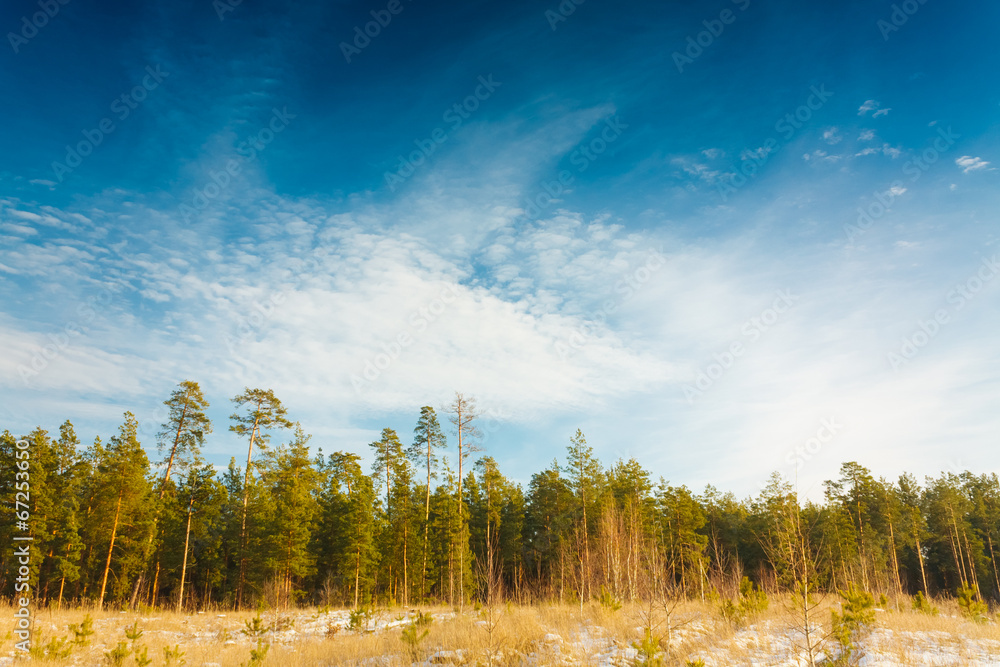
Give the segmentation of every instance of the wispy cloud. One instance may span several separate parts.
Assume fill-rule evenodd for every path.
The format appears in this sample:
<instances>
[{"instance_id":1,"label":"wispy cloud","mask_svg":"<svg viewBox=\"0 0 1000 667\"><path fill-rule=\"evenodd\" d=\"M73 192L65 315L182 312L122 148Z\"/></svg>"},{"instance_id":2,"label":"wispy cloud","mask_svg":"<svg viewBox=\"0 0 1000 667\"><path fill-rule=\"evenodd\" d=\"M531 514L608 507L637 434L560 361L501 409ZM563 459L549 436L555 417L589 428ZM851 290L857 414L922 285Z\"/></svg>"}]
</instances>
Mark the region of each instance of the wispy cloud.
<instances>
[{"instance_id":1,"label":"wispy cloud","mask_svg":"<svg viewBox=\"0 0 1000 667\"><path fill-rule=\"evenodd\" d=\"M956 159L955 162L962 170L962 172L967 174L974 171L985 169L991 164L979 157L967 156L963 156Z\"/></svg>"},{"instance_id":2,"label":"wispy cloud","mask_svg":"<svg viewBox=\"0 0 1000 667\"><path fill-rule=\"evenodd\" d=\"M882 108L880 102L871 99L865 101L858 109L857 115L864 116L871 112L872 112L872 118L875 118L887 115L891 108Z\"/></svg>"}]
</instances>

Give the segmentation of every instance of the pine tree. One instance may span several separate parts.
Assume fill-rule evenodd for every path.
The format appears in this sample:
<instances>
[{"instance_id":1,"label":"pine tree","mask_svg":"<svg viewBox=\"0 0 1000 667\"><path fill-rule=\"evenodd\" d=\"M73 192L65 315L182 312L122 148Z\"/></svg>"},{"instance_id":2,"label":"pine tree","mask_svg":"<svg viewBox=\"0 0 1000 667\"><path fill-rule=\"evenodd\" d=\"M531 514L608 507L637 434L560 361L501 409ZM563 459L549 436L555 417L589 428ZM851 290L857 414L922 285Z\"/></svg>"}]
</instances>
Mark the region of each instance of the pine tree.
<instances>
[{"instance_id":1,"label":"pine tree","mask_svg":"<svg viewBox=\"0 0 1000 667\"><path fill-rule=\"evenodd\" d=\"M211 434L212 426L205 412L209 405L197 383L192 381L182 381L163 404L168 408L167 421L162 424L157 439L159 453L165 457L162 463L164 471L158 485L158 513L165 511L164 495L170 490L169 484L172 472L178 470L183 474L189 464L189 460L199 456L206 435ZM158 552L156 559L150 596L153 601L158 600L159 593L161 558ZM162 533L158 517L156 527L149 537L149 546L152 547L158 533ZM141 582L137 579L135 595Z\"/></svg>"},{"instance_id":2,"label":"pine tree","mask_svg":"<svg viewBox=\"0 0 1000 667\"><path fill-rule=\"evenodd\" d=\"M446 448L447 444L446 438L442 431L434 409L428 406L421 407L420 417L414 431L414 442L408 450L408 455L415 464L424 463L426 467L425 503L423 526L423 542L421 562L420 598L425 599L427 594L428 546L430 518L431 480L437 478L436 470L438 463L435 450Z\"/></svg>"},{"instance_id":3,"label":"pine tree","mask_svg":"<svg viewBox=\"0 0 1000 667\"><path fill-rule=\"evenodd\" d=\"M455 398L446 411L450 414L449 419L456 430L458 455L457 488L459 534L465 534L468 529L462 491L463 471L464 462L473 452L482 450L475 442L482 435L474 423L479 417L475 397L466 397L461 393L456 391ZM460 543L458 556L459 562L459 608L464 608L465 598L466 558L467 540L463 539Z\"/></svg>"},{"instance_id":4,"label":"pine tree","mask_svg":"<svg viewBox=\"0 0 1000 667\"><path fill-rule=\"evenodd\" d=\"M188 581L197 585L190 587L196 591L200 582L206 604L210 599L211 588L221 576L222 562L220 554L222 532L221 513L226 491L215 478L215 467L205 463L195 456L188 467L188 472L176 495L178 505L174 514L179 520L174 523L175 544L183 543L176 597L176 608L178 612L183 610ZM188 571L190 567L199 577L188 577ZM181 540L181 527L183 527L183 540Z\"/></svg>"},{"instance_id":5,"label":"pine tree","mask_svg":"<svg viewBox=\"0 0 1000 667\"><path fill-rule=\"evenodd\" d=\"M169 452L164 462L164 473L159 488L159 498L163 497L164 487L175 465L184 471L188 464L190 458L199 456L206 436L212 432L212 425L205 412L209 405L197 382L183 380L164 403L168 408L168 417L157 436L158 445L160 453Z\"/></svg>"},{"instance_id":6,"label":"pine tree","mask_svg":"<svg viewBox=\"0 0 1000 667\"><path fill-rule=\"evenodd\" d=\"M915 478L911 475L903 474L898 480L895 492L900 505L903 518L902 525L906 527L905 535L907 539L904 543L910 547L913 556L917 561L919 568L921 580L921 591L926 595L930 595L925 564L924 548L923 544L926 540L926 522L922 507L922 492Z\"/></svg>"},{"instance_id":7,"label":"pine tree","mask_svg":"<svg viewBox=\"0 0 1000 667\"><path fill-rule=\"evenodd\" d=\"M696 591L701 600L705 599L705 580L708 568L705 555L708 539L702 532L706 522L704 510L685 486L673 487L669 485L661 478L656 494L660 526L660 534L668 565L671 571L673 583L680 585L684 595L691 595ZM693 587L697 581L697 588Z\"/></svg>"},{"instance_id":8,"label":"pine tree","mask_svg":"<svg viewBox=\"0 0 1000 667\"><path fill-rule=\"evenodd\" d=\"M92 526L91 536L105 535L103 539L96 540L97 544L107 544L102 569L100 589L97 595L97 608L101 609L104 603L110 574L114 563L118 564L113 597L120 599L132 577L137 576L145 564L142 559L149 526L153 519L150 500L152 492L148 477L149 465L148 459L137 438L138 423L131 413L125 412L125 420L117 435L110 439L108 448L95 451L97 461L94 484L94 508L91 516Z\"/></svg>"},{"instance_id":9,"label":"pine tree","mask_svg":"<svg viewBox=\"0 0 1000 667\"><path fill-rule=\"evenodd\" d=\"M413 502L414 498L412 493L413 473L412 465L400 448L398 455L394 457L392 476L393 481L389 509L387 513L388 526L387 535L391 539L389 554L394 554L391 570L395 572L397 582L393 588L402 594L398 596L404 606L409 606L411 561L414 555L412 543L415 532L416 507Z\"/></svg>"},{"instance_id":10,"label":"pine tree","mask_svg":"<svg viewBox=\"0 0 1000 667\"><path fill-rule=\"evenodd\" d=\"M60 439L56 442L52 467L49 472L52 485L58 500L55 509L50 548L51 576L59 581L57 606L61 606L66 582L76 582L80 576L79 560L83 549L83 543L80 535L79 498L81 487L85 477L85 466L80 462L77 450L79 443L72 423L68 420L60 426Z\"/></svg>"},{"instance_id":11,"label":"pine tree","mask_svg":"<svg viewBox=\"0 0 1000 667\"><path fill-rule=\"evenodd\" d=\"M567 464L564 468L571 488L578 501L579 514L578 527L578 548L581 555L581 599L589 599L591 580L590 536L592 531L591 522L596 520L596 509L602 478L602 471L599 461L594 457L592 448L588 446L583 432L579 428L571 439L568 448Z\"/></svg>"},{"instance_id":12,"label":"pine tree","mask_svg":"<svg viewBox=\"0 0 1000 667\"><path fill-rule=\"evenodd\" d=\"M243 485L243 509L241 519L240 540L239 579L237 587L236 608L242 608L246 575L247 525L248 507L250 498L253 448L256 443L260 449L265 449L269 438L265 430L272 428L289 428L293 425L286 417L287 411L271 390L257 389L247 389L232 399L238 410L229 418L234 422L229 429L238 435L249 439L248 453ZM246 413L238 412L245 407Z\"/></svg>"},{"instance_id":13,"label":"pine tree","mask_svg":"<svg viewBox=\"0 0 1000 667\"><path fill-rule=\"evenodd\" d=\"M548 581L548 594L563 602L565 593L566 548L568 544L576 501L569 484L561 475L557 462L553 461L551 467L532 476L527 495L524 524L526 549L529 561L527 566L532 570L536 588L541 589L544 581ZM558 597L554 594L558 588Z\"/></svg>"},{"instance_id":14,"label":"pine tree","mask_svg":"<svg viewBox=\"0 0 1000 667\"><path fill-rule=\"evenodd\" d=\"M468 548L469 539L468 522L459 520L461 503L459 502L457 477L445 458L442 464L443 484L439 485L432 495L431 504L431 561L430 574L437 587L437 596L448 601L450 605L461 604L458 598L468 585L471 589L471 577L472 573L471 554Z\"/></svg>"},{"instance_id":15,"label":"pine tree","mask_svg":"<svg viewBox=\"0 0 1000 667\"><path fill-rule=\"evenodd\" d=\"M497 602L493 598L503 594L505 589L516 583L521 562L521 539L524 522L524 500L520 488L508 480L500 471L496 461L491 457L484 457L477 461L475 470L478 477L468 476L466 500L470 508L470 533L474 556L484 576L481 587L480 599L490 604Z\"/></svg>"},{"instance_id":16,"label":"pine tree","mask_svg":"<svg viewBox=\"0 0 1000 667\"><path fill-rule=\"evenodd\" d=\"M318 510L317 499L319 476L309 457L308 443L310 436L306 435L300 425L296 423L294 440L289 445L283 445L272 453L265 466L262 477L265 485L269 490L275 506L274 543L279 575L279 593L281 601L287 610L293 595L293 582L312 574L315 566L309 544Z\"/></svg>"},{"instance_id":17,"label":"pine tree","mask_svg":"<svg viewBox=\"0 0 1000 667\"><path fill-rule=\"evenodd\" d=\"M335 452L329 456L324 470L327 485L321 493L318 533L314 548L319 555L317 560L325 569L325 579L345 602L349 602L355 609L372 595L378 558L375 541L377 527L375 514L376 494L371 478L363 473L356 453Z\"/></svg>"},{"instance_id":18,"label":"pine tree","mask_svg":"<svg viewBox=\"0 0 1000 667\"><path fill-rule=\"evenodd\" d=\"M392 494L394 473L397 469L399 459L404 456L401 442L393 429L386 428L381 431L380 439L369 444L373 452L372 475L377 489L384 483L384 496L385 502L379 515L381 551L386 555L392 548L392 536L391 517L394 511ZM398 570L394 571L395 559L389 559L382 569L386 574L386 593L388 598L394 599L394 585Z\"/></svg>"}]
</instances>

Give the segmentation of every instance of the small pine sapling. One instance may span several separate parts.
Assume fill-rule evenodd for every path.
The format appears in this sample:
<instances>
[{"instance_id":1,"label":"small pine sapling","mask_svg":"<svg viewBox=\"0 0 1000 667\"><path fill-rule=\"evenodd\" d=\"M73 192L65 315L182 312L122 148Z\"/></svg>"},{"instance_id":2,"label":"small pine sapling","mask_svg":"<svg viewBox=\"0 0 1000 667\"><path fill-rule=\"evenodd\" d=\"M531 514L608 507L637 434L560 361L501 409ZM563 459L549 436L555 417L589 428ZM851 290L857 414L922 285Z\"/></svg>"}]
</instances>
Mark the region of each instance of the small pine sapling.
<instances>
[{"instance_id":1,"label":"small pine sapling","mask_svg":"<svg viewBox=\"0 0 1000 667\"><path fill-rule=\"evenodd\" d=\"M976 599L976 593L974 589L963 585L958 592L958 603L963 616L976 623L984 623L988 621L988 607L985 602Z\"/></svg>"},{"instance_id":2,"label":"small pine sapling","mask_svg":"<svg viewBox=\"0 0 1000 667\"><path fill-rule=\"evenodd\" d=\"M177 644L172 648L168 646L163 647L165 667L172 667L172 665L182 665L186 664L186 660L183 659L185 654Z\"/></svg>"},{"instance_id":3,"label":"small pine sapling","mask_svg":"<svg viewBox=\"0 0 1000 667\"><path fill-rule=\"evenodd\" d=\"M410 655L412 663L419 661L420 655L420 644L428 636L429 632L427 628L433 621L431 614L424 614L418 610L411 623L404 627L401 637Z\"/></svg>"},{"instance_id":4,"label":"small pine sapling","mask_svg":"<svg viewBox=\"0 0 1000 667\"><path fill-rule=\"evenodd\" d=\"M93 620L88 613L79 625L75 624L69 624L69 629L74 635L72 642L78 647L84 647L90 644L90 638L95 632L93 629Z\"/></svg>"},{"instance_id":5,"label":"small pine sapling","mask_svg":"<svg viewBox=\"0 0 1000 667\"><path fill-rule=\"evenodd\" d=\"M831 611L832 625L832 635L839 647L840 652L833 664L848 666L859 665L864 653L859 644L869 633L875 621L875 601L871 594L851 584L847 590L838 591L842 599L840 615L835 611Z\"/></svg>"},{"instance_id":6,"label":"small pine sapling","mask_svg":"<svg viewBox=\"0 0 1000 667\"><path fill-rule=\"evenodd\" d=\"M914 611L934 616L938 615L939 611L937 607L933 606L929 599L919 590L912 600L912 607Z\"/></svg>"}]
</instances>

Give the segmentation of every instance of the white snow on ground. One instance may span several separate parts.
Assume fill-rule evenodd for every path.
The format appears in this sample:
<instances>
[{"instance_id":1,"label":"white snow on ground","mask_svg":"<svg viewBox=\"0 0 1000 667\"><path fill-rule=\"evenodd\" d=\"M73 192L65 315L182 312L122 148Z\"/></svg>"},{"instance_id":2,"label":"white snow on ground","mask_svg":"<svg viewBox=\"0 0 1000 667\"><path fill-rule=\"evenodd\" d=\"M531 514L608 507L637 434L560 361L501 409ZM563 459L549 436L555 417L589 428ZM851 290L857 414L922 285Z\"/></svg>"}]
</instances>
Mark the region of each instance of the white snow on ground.
<instances>
[{"instance_id":1,"label":"white snow on ground","mask_svg":"<svg viewBox=\"0 0 1000 667\"><path fill-rule=\"evenodd\" d=\"M709 620L694 620L671 630L670 646L708 646L689 650L691 654L681 656L683 660L702 659L707 667L727 667L734 664L764 667L801 667L805 665L800 635L771 621L764 621L735 632L728 638L720 637L715 623ZM861 643L865 654L860 663L864 667L930 666L961 665L965 667L1000 667L1000 641L988 639L969 639L942 632L908 632L877 628ZM266 643L288 647L346 634L396 632L412 621L415 612L376 612L359 628L350 629L350 612L344 610L286 614L267 612L261 615L261 624L267 628L260 637ZM532 653L519 657L522 664L532 667L547 665L586 665L616 667L633 664L639 653L630 643L609 636L608 631L598 626L581 624L572 632L560 634L551 629L539 628L545 634ZM183 621L191 630L175 631L157 629L159 617L151 616L138 619L147 636L157 635L170 643L182 644L220 642L248 647L256 645L257 638L243 632L244 624L235 625L225 614L202 614ZM458 665L474 663L475 657L461 650L448 650L442 647L425 646L427 658L414 666ZM402 656L385 656L362 663L374 667L406 664ZM94 626L100 636L100 626L114 625L116 619L97 619ZM454 613L434 614L435 625L455 617ZM0 658L0 667L11 662L10 658ZM635 636L642 636L642 628L635 628ZM211 662L200 667L213 667Z\"/></svg>"}]
</instances>

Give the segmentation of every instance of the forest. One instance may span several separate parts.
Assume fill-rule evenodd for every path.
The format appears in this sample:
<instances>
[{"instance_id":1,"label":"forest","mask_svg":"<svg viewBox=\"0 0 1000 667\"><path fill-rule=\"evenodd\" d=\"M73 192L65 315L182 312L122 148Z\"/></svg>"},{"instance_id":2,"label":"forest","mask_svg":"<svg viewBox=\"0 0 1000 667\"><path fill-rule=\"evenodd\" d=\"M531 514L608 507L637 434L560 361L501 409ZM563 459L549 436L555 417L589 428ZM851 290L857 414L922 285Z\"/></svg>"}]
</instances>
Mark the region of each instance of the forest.
<instances>
[{"instance_id":1,"label":"forest","mask_svg":"<svg viewBox=\"0 0 1000 667\"><path fill-rule=\"evenodd\" d=\"M54 434L40 428L22 436L0 435L0 484L8 518L0 526L6 545L29 536L32 556L27 577L34 605L107 608L251 609L256 606L468 604L497 601L578 603L603 598L633 602L663 596L706 600L733 595L745 578L764 591L837 590L851 585L877 595L965 596L986 604L1000 602L1000 581L994 536L1000 537L1000 485L996 474L946 473L920 481L907 473L895 480L877 479L856 461L842 464L837 479L826 482L823 503L800 502L791 484L775 473L758 497L742 499L709 486L699 493L653 476L634 458L603 465L579 430L569 438L565 458L534 474L525 489L504 476L495 459L482 450L476 399L458 393L440 416L433 407L420 407L411 438L387 428L370 445L373 463L367 471L356 452L310 450L310 438L270 389L246 389L234 399L229 428L246 443L246 461L234 457L221 473L201 457L214 426L206 415L207 401L197 382L184 381L165 400L168 416L156 438L160 460L152 463L139 439L137 418L127 412L116 435L82 446L69 420ZM7 599L14 599L20 564L10 548L0 556L0 588Z\"/></svg>"}]
</instances>

